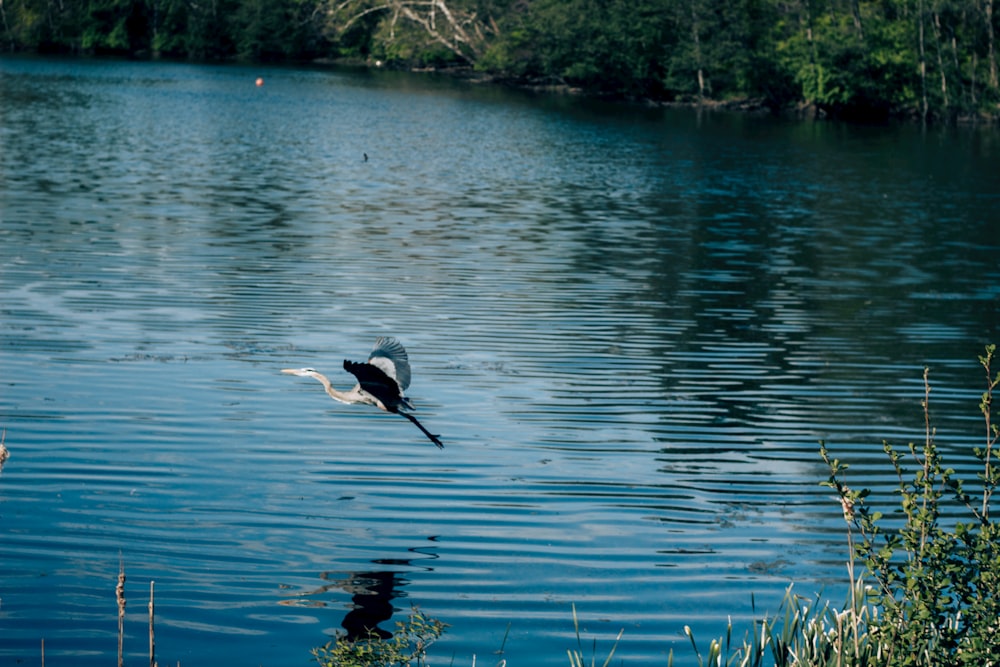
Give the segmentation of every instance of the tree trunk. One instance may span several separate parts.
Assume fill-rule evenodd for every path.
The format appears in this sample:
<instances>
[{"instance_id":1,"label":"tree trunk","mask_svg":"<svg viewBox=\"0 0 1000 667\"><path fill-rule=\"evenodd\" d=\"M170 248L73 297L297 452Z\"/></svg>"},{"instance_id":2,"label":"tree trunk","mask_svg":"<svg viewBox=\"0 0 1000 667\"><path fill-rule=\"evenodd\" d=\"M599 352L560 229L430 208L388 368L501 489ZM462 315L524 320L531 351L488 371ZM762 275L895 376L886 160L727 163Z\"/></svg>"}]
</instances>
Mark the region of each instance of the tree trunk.
<instances>
[{"instance_id":1,"label":"tree trunk","mask_svg":"<svg viewBox=\"0 0 1000 667\"><path fill-rule=\"evenodd\" d=\"M4 4L3 0L0 0L0 19L2 19L4 31L8 38L10 51L14 52L16 48L16 42L8 24L6 12L4 8Z\"/></svg>"},{"instance_id":2,"label":"tree trunk","mask_svg":"<svg viewBox=\"0 0 1000 667\"><path fill-rule=\"evenodd\" d=\"M975 52L973 52L970 67L971 71L970 82L970 94L971 104L974 108L977 102L976 83L976 70L978 66L978 60Z\"/></svg>"},{"instance_id":3,"label":"tree trunk","mask_svg":"<svg viewBox=\"0 0 1000 667\"><path fill-rule=\"evenodd\" d=\"M933 13L933 22L936 47L937 60L939 72L943 106L946 112L949 106L949 96L947 84L947 76L944 59L942 53L942 41L940 16L936 9Z\"/></svg>"},{"instance_id":4,"label":"tree trunk","mask_svg":"<svg viewBox=\"0 0 1000 667\"><path fill-rule=\"evenodd\" d=\"M858 0L852 0L851 5L852 16L855 28L859 36L859 40L863 43L865 38L861 17L860 8Z\"/></svg>"},{"instance_id":5,"label":"tree trunk","mask_svg":"<svg viewBox=\"0 0 1000 667\"><path fill-rule=\"evenodd\" d=\"M695 63L697 76L699 104L703 101L705 96L705 81L703 69L701 48L699 32L699 22L695 1L691 3L692 22L692 32Z\"/></svg>"},{"instance_id":6,"label":"tree trunk","mask_svg":"<svg viewBox=\"0 0 1000 667\"><path fill-rule=\"evenodd\" d=\"M995 48L995 32L993 22L993 14L994 0L986 0L985 7L985 19L987 31L988 47L989 86L994 89L999 87L998 76Z\"/></svg>"},{"instance_id":7,"label":"tree trunk","mask_svg":"<svg viewBox=\"0 0 1000 667\"><path fill-rule=\"evenodd\" d=\"M918 28L918 43L919 69L921 84L921 96L922 100L921 109L921 117L923 122L926 123L928 114L928 103L926 79L926 64L925 51L924 28L924 18L923 1L918 2L918 12L917 16Z\"/></svg>"},{"instance_id":8,"label":"tree trunk","mask_svg":"<svg viewBox=\"0 0 1000 667\"><path fill-rule=\"evenodd\" d=\"M806 39L809 52L809 67L813 80L813 99L809 99L803 100L810 105L815 105L822 94L822 84L820 80L820 74L817 61L817 52L812 27L812 23L811 10L809 0L803 0L802 4L804 13L803 22L804 20Z\"/></svg>"},{"instance_id":9,"label":"tree trunk","mask_svg":"<svg viewBox=\"0 0 1000 667\"><path fill-rule=\"evenodd\" d=\"M972 103L967 98L964 82L960 72L962 72L957 45L957 37L953 28L950 42L952 61L952 70L956 78L958 86L957 94L960 101L959 104L963 104L962 100L965 98L965 104L968 109Z\"/></svg>"}]
</instances>

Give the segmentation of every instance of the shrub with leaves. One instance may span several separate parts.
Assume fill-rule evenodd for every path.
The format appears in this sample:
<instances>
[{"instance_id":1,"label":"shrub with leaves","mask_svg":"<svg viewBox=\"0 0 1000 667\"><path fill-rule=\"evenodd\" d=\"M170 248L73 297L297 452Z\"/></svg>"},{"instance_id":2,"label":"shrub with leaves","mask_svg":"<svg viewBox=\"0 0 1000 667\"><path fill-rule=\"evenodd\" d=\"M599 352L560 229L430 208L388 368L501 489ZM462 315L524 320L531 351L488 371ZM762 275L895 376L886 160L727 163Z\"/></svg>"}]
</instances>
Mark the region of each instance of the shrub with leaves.
<instances>
[{"instance_id":1,"label":"shrub with leaves","mask_svg":"<svg viewBox=\"0 0 1000 667\"><path fill-rule=\"evenodd\" d=\"M979 407L985 422L985 442L973 451L982 468L968 488L942 460L931 424L929 371L924 371L924 442L901 449L883 442L883 448L898 480L899 510L887 516L869 506L870 489L851 489L846 482L847 464L831 457L824 443L819 452L831 471L823 484L835 489L848 527L850 596L840 611L821 600L802 597L788 590L777 612L758 621L740 644L733 641L731 623L725 636L712 640L706 656L701 655L689 628L684 629L695 650L697 664L749 667L926 667L957 666L1000 667L1000 527L991 515L991 500L1000 480L1000 468L996 460L1000 429L994 422L993 395L1000 383L1000 373L993 374L996 346L990 345L979 359L987 377ZM674 663L672 651L667 666Z\"/></svg>"},{"instance_id":2,"label":"shrub with leaves","mask_svg":"<svg viewBox=\"0 0 1000 667\"><path fill-rule=\"evenodd\" d=\"M992 496L1000 480L995 451L1000 431L993 421L993 394L1000 382L1000 373L992 374L996 348L991 344L979 361L986 373L986 386L980 404L986 427L985 444L973 452L982 465L974 498L951 468L944 467L930 419L928 370L924 369L924 442L902 451L886 442L882 445L896 474L901 507L899 527L886 528L883 514L868 507L868 489L852 490L843 482L848 465L830 457L824 445L820 453L832 472L825 484L835 489L841 501L855 560L865 566L867 580L872 583L864 601L879 610L865 618L868 639L877 644L880 665L907 667L950 665L1000 666L1000 528L990 515Z\"/></svg>"},{"instance_id":3,"label":"shrub with leaves","mask_svg":"<svg viewBox=\"0 0 1000 667\"><path fill-rule=\"evenodd\" d=\"M313 650L313 655L322 667L400 667L413 665L420 666L425 664L426 649L443 634L445 626L442 622L424 615L414 606L407 619L396 623L397 630L390 638L383 638L373 632L364 638L351 640L344 636L339 636L324 646Z\"/></svg>"}]
</instances>

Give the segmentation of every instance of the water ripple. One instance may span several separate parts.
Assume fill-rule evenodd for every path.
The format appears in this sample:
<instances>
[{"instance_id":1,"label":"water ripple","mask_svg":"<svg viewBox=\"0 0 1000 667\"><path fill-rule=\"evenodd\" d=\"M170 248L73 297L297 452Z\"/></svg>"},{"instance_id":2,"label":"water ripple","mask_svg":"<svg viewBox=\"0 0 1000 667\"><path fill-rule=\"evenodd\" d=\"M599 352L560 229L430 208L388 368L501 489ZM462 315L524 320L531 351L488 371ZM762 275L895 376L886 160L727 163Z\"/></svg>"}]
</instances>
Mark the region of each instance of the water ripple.
<instances>
[{"instance_id":1,"label":"water ripple","mask_svg":"<svg viewBox=\"0 0 1000 667\"><path fill-rule=\"evenodd\" d=\"M842 516L816 452L821 439L852 465L852 486L873 486L873 500L891 505L895 481L885 472L882 438L902 443L922 438L922 366L931 364L940 442L960 473L974 478L979 374L973 355L997 327L995 250L986 233L993 217L989 162L963 139L938 144L899 128L871 138L866 130L674 111L630 109L475 88L395 74L276 68L263 73L237 66L1 59L0 69L0 237L7 253L0 274L0 418L12 456L0 475L0 661L34 661L41 636L49 654L105 665L113 652L116 610L109 600L121 558L128 570L128 656L143 660L144 598L155 579L160 660L215 665L222 645L229 660L287 665L354 618L386 628L412 603L452 625L435 649L462 662L498 648L510 623L505 657L512 664L558 664L575 644L570 604L602 647L623 627L622 659L650 662L687 649L684 624L704 639L776 603L791 580L806 595L823 587L836 603L844 589ZM347 388L342 359L361 359L379 333L399 336L409 349L417 415L447 446L439 453L405 419L330 401L317 383L279 374L282 367L314 366ZM853 152L868 141L921 157L887 170Z\"/></svg>"}]
</instances>

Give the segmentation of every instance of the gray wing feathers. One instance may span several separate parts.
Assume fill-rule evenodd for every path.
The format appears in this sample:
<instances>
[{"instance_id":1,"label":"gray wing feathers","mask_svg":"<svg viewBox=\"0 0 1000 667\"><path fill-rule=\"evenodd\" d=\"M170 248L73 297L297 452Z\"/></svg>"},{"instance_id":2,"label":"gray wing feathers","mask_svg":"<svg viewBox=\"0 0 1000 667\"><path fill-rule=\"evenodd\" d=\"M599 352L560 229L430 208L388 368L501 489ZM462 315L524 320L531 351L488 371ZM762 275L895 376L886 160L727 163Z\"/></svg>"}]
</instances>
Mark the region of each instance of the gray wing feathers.
<instances>
[{"instance_id":1,"label":"gray wing feathers","mask_svg":"<svg viewBox=\"0 0 1000 667\"><path fill-rule=\"evenodd\" d=\"M411 373L407 354L401 343L393 337L379 337L376 341L368 360L369 364L375 366L397 382L402 390L408 389L411 378Z\"/></svg>"}]
</instances>

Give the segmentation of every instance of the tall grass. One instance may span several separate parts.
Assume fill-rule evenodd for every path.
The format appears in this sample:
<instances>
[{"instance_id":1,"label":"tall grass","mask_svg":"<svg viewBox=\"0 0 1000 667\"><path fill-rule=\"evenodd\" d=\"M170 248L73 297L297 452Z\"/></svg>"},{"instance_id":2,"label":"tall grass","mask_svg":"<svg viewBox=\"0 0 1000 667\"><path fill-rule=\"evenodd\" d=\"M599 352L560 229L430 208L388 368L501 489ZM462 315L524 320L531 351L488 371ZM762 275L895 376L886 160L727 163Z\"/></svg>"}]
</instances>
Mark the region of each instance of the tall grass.
<instances>
[{"instance_id":1,"label":"tall grass","mask_svg":"<svg viewBox=\"0 0 1000 667\"><path fill-rule=\"evenodd\" d=\"M577 641L577 650L568 649L567 652L571 667L587 667L583 654L583 644L580 632L580 628L575 603L572 606L572 615L575 633ZM614 655L620 641L624 633L624 627L619 632L607 656L601 664L601 667L608 667ZM591 654L590 667L596 667L597 654L595 638Z\"/></svg>"},{"instance_id":2,"label":"tall grass","mask_svg":"<svg viewBox=\"0 0 1000 667\"><path fill-rule=\"evenodd\" d=\"M850 584L850 598L838 609L823 601L794 595L790 586L776 615L759 620L738 646L733 644L731 623L724 637L712 640L704 657L687 627L699 665L802 667L924 667L961 666L992 667L1000 665L1000 526L991 517L991 500L1000 478L995 452L1000 433L993 414L993 395L1000 383L1000 373L993 374L996 348L991 344L979 358L986 380L979 407L985 423L985 443L972 452L983 467L976 477L974 497L941 459L931 418L929 369L924 369L924 442L900 448L883 441L883 449L897 478L900 507L893 513L899 527L883 527L883 513L868 506L869 489L850 489L845 480L849 465L831 457L824 442L819 451L831 474L823 484L835 489L846 525L846 539L850 552L847 568ZM941 522L944 513L965 518Z\"/></svg>"}]
</instances>

